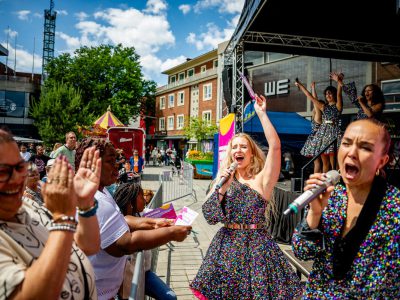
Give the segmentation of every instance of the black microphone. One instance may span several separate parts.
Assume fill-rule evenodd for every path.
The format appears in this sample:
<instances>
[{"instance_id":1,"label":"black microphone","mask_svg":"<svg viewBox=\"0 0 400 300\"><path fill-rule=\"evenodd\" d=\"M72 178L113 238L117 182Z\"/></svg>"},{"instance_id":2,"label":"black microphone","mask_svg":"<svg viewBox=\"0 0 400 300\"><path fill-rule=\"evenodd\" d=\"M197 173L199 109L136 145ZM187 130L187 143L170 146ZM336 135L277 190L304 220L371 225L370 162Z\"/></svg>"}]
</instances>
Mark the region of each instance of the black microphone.
<instances>
[{"instance_id":1,"label":"black microphone","mask_svg":"<svg viewBox=\"0 0 400 300\"><path fill-rule=\"evenodd\" d=\"M220 189L225 182L226 182L227 178L228 177L221 177L219 182L218 183L215 188L216 190ZM236 161L234 162L230 165L229 169L231 173L235 171L238 165L238 164Z\"/></svg>"},{"instance_id":2,"label":"black microphone","mask_svg":"<svg viewBox=\"0 0 400 300\"><path fill-rule=\"evenodd\" d=\"M290 214L297 213L304 207L321 194L330 186L334 185L339 182L340 176L339 172L335 170L331 170L326 173L327 178L322 185L319 185L312 189L306 191L292 202L289 206L284 212L284 215L288 215Z\"/></svg>"}]
</instances>

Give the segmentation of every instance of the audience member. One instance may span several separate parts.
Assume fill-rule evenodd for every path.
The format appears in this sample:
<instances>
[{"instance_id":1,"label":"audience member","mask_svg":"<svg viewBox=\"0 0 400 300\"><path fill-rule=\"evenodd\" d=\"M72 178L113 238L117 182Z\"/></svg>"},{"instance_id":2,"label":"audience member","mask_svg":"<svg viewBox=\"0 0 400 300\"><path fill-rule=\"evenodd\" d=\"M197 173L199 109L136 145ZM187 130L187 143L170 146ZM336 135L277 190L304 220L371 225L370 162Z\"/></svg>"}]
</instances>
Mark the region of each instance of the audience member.
<instances>
[{"instance_id":1,"label":"audience member","mask_svg":"<svg viewBox=\"0 0 400 300\"><path fill-rule=\"evenodd\" d=\"M107 300L116 296L123 279L123 275L126 259L126 255L131 254L139 250L151 249L172 240L177 241L185 240L192 226L169 226L168 222L154 222L145 218L137 218L128 216L124 218L113 198L105 187L110 185L116 182L119 174L116 163L116 152L114 146L109 142L99 139L87 138L82 141L76 153L76 163L80 162L82 153L85 149L94 146L99 150L102 161L102 170L99 188L95 195L95 199L98 201L99 205L97 216L100 228L101 242L101 250L96 254L89 257L94 269L96 276L96 283L98 294L100 300ZM150 236L147 231L141 229L155 229Z\"/></svg>"},{"instance_id":2,"label":"audience member","mask_svg":"<svg viewBox=\"0 0 400 300\"><path fill-rule=\"evenodd\" d=\"M42 197L39 183L40 181L40 175L37 167L33 162L29 162L28 167L27 178L26 185L24 193L24 196L36 202L41 205L45 204L44 203Z\"/></svg>"},{"instance_id":3,"label":"audience member","mask_svg":"<svg viewBox=\"0 0 400 300\"><path fill-rule=\"evenodd\" d=\"M75 218L76 207L87 207L88 203L93 202L93 196L96 189L96 183L92 178L100 175L99 162L95 168L96 174L89 171L81 171L75 176L67 161L61 157L57 159L49 175L48 183L43 186L42 193L46 207L24 196L26 178L28 174L28 164L20 157L17 145L10 133L0 130L0 262L1 266L0 279L0 286L2 299L97 299L93 269L85 254L93 254L99 249L99 231L97 222L95 217L83 216L79 212L79 224ZM92 150L91 159L97 159Z\"/></svg>"},{"instance_id":4,"label":"audience member","mask_svg":"<svg viewBox=\"0 0 400 300\"><path fill-rule=\"evenodd\" d=\"M30 161L29 160L31 156L31 153L27 151L27 148L25 144L21 144L20 149L20 154L22 158L26 161Z\"/></svg>"},{"instance_id":5,"label":"audience member","mask_svg":"<svg viewBox=\"0 0 400 300\"><path fill-rule=\"evenodd\" d=\"M338 154L338 159L341 181L333 187L328 187L324 193L311 202L303 220L293 236L293 247L295 255L302 260L314 259L313 268L308 279L303 299L400 299L400 190L386 182L382 171L389 158L390 137L384 125L372 118L351 122L344 134ZM323 173L315 173L307 180L304 190L314 189L316 185L321 185L325 178Z\"/></svg>"},{"instance_id":6,"label":"audience member","mask_svg":"<svg viewBox=\"0 0 400 300\"><path fill-rule=\"evenodd\" d=\"M54 155L57 149L61 147L62 145L63 144L58 142L54 144L52 151L51 151L49 156L52 157L54 157Z\"/></svg>"},{"instance_id":7,"label":"audience member","mask_svg":"<svg viewBox=\"0 0 400 300\"><path fill-rule=\"evenodd\" d=\"M54 155L50 157L53 158L57 158L59 155L63 154L62 155L66 156L69 162L73 168L74 169L76 168L75 161L75 150L77 141L75 133L71 131L71 132L66 133L65 138L66 136L66 143L58 148L53 154Z\"/></svg>"},{"instance_id":8,"label":"audience member","mask_svg":"<svg viewBox=\"0 0 400 300\"><path fill-rule=\"evenodd\" d=\"M144 211L145 205L144 191L143 191L139 183L127 183L125 184L121 184L116 191L114 197L116 202L124 216L135 216L140 218L140 212ZM151 270L151 250L145 250L144 255L145 259L144 263L145 279L144 285L145 295L155 299L164 300L176 300L177 296L165 282L160 279L158 275ZM130 257L127 262L127 266L125 268L125 273L121 297L123 299L127 299L131 290L132 276L135 265L135 257ZM163 220L152 219L154 220L151 221L155 223ZM149 235L153 234L151 229L147 231Z\"/></svg>"},{"instance_id":9,"label":"audience member","mask_svg":"<svg viewBox=\"0 0 400 300\"><path fill-rule=\"evenodd\" d=\"M143 169L144 161L142 157L140 155L139 157L138 151L139 150L135 149L133 151L133 156L131 156L129 160L131 168L130 171L132 171L138 174L141 174Z\"/></svg>"},{"instance_id":10,"label":"audience member","mask_svg":"<svg viewBox=\"0 0 400 300\"><path fill-rule=\"evenodd\" d=\"M42 145L38 145L36 148L36 154L31 156L29 160L30 161L36 164L38 170L40 175L40 179L44 177L46 174L45 167L50 157L44 154L44 149Z\"/></svg>"}]
</instances>

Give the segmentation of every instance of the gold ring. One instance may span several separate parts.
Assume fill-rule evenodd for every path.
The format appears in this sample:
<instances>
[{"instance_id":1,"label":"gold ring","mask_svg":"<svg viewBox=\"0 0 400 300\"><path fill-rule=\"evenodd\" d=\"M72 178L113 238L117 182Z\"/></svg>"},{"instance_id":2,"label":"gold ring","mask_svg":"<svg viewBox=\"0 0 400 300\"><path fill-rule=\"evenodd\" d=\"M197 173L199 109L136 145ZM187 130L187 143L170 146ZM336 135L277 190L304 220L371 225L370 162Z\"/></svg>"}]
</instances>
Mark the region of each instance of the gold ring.
<instances>
[{"instance_id":1,"label":"gold ring","mask_svg":"<svg viewBox=\"0 0 400 300\"><path fill-rule=\"evenodd\" d=\"M50 178L48 178L46 183L48 184L52 184L52 181L54 181Z\"/></svg>"},{"instance_id":2,"label":"gold ring","mask_svg":"<svg viewBox=\"0 0 400 300\"><path fill-rule=\"evenodd\" d=\"M59 183L59 178L54 178L52 182Z\"/></svg>"},{"instance_id":3,"label":"gold ring","mask_svg":"<svg viewBox=\"0 0 400 300\"><path fill-rule=\"evenodd\" d=\"M94 167L90 169L92 170L90 171L95 172L96 168Z\"/></svg>"}]
</instances>

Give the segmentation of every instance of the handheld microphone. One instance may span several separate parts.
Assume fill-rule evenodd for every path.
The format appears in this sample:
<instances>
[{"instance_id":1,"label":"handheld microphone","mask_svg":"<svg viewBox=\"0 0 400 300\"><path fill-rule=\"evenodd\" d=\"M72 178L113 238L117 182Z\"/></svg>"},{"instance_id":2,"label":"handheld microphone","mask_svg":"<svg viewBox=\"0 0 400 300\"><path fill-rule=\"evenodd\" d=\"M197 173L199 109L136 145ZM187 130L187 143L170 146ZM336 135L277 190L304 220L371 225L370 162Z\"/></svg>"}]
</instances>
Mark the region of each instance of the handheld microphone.
<instances>
[{"instance_id":1,"label":"handheld microphone","mask_svg":"<svg viewBox=\"0 0 400 300\"><path fill-rule=\"evenodd\" d=\"M335 185L339 181L340 177L339 172L335 170L331 170L326 173L327 178L322 185L319 185L312 189L306 191L292 202L287 209L283 214L286 215L297 213L304 207L321 194L330 186Z\"/></svg>"},{"instance_id":2,"label":"handheld microphone","mask_svg":"<svg viewBox=\"0 0 400 300\"><path fill-rule=\"evenodd\" d=\"M225 182L226 182L227 178L228 177L221 177L219 182L218 183L215 187L216 190L220 189ZM238 165L238 164L236 161L234 162L230 165L229 169L231 173L236 170L236 169Z\"/></svg>"},{"instance_id":3,"label":"handheld microphone","mask_svg":"<svg viewBox=\"0 0 400 300\"><path fill-rule=\"evenodd\" d=\"M295 83L299 83L299 81L297 77L295 79ZM298 90L300 90L300 88L301 87L297 86Z\"/></svg>"}]
</instances>

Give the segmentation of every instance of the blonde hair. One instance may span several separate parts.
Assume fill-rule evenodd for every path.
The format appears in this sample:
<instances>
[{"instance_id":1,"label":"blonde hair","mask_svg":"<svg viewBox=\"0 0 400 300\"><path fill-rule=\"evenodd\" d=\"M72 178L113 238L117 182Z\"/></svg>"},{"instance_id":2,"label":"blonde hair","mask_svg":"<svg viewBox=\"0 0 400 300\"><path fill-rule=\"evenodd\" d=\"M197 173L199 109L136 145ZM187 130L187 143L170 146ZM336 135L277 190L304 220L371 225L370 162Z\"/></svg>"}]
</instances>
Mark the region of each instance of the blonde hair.
<instances>
[{"instance_id":1,"label":"blonde hair","mask_svg":"<svg viewBox=\"0 0 400 300\"><path fill-rule=\"evenodd\" d=\"M250 150L253 155L251 162L247 167L246 170L247 175L252 176L256 175L262 171L264 167L266 160L266 155L258 145L248 134L244 133L236 133L231 139L228 144L226 151L226 156L221 162L219 170L224 170L228 168L233 162L231 155L233 139L238 138L244 138L247 140L248 144ZM266 207L265 214L267 227L271 221L269 217L272 213L272 216L276 216L276 211L275 196L273 191L270 199L266 199ZM220 174L219 171L214 182L219 182ZM213 189L211 189L209 195L213 192Z\"/></svg>"},{"instance_id":2,"label":"blonde hair","mask_svg":"<svg viewBox=\"0 0 400 300\"><path fill-rule=\"evenodd\" d=\"M232 150L232 143L235 138L245 138L247 141L253 157L252 161L246 169L246 173L251 176L258 174L263 168L265 163L266 157L261 149L256 143L248 134L244 133L238 133L232 137L228 144L226 152L227 154L221 163L220 170L228 169L233 162L232 158L230 154Z\"/></svg>"}]
</instances>

